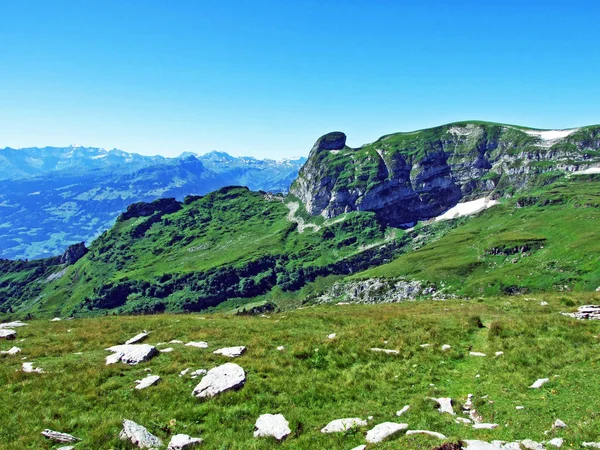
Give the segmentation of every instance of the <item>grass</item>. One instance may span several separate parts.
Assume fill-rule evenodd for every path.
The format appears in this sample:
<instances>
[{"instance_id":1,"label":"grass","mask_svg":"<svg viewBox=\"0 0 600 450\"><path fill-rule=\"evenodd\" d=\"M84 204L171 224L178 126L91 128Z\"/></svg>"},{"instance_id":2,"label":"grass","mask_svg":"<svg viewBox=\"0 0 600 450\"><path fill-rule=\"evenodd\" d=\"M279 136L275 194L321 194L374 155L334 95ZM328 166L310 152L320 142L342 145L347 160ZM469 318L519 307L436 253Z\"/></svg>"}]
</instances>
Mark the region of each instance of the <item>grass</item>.
<instances>
[{"instance_id":1,"label":"grass","mask_svg":"<svg viewBox=\"0 0 600 450\"><path fill-rule=\"evenodd\" d=\"M600 323L578 321L558 314L579 304L600 302L600 293L493 298L480 301L451 300L379 305L320 306L261 317L224 314L102 317L55 322L36 320L17 330L21 355L0 357L0 400L3 405L3 422L0 432L0 449L49 449L54 447L39 434L45 428L71 433L84 440L76 448L132 448L117 438L124 418L139 422L166 442L171 434L180 433L203 437L206 449L267 449L277 446L271 439L254 439L252 434L255 421L262 413L283 413L293 432L279 447L290 449L322 448L347 450L364 442L364 434L370 426L386 421L407 422L410 428L443 432L451 441L464 438L515 440L529 438L540 441L556 436L564 437L567 447L579 447L582 441L600 440L600 386L597 382ZM177 376L182 369L209 369L225 362L225 358L212 354L212 349L235 345L247 345L247 353L234 361L247 371L247 384L239 391L227 392L209 400L200 401L190 395L198 380ZM208 341L208 351L169 343L174 349L138 366L104 365L105 348L124 341L144 329L151 332L148 343L166 342L172 339ZM457 413L469 393L475 394L475 406L487 421L501 425L496 431L476 430L455 423L451 416L438 413L427 397L453 397ZM334 435L323 435L318 430L336 418L374 416L368 428ZM439 443L435 438L400 436L372 448L428 449ZM146 368L163 378L160 384L141 391L134 390L134 380L147 376ZM46 370L46 374L26 374L19 371L23 357ZM544 435L556 418L565 421L569 428ZM548 376L552 380L539 390L528 389L533 380ZM370 352L371 346L400 350L397 356ZM399 419L394 413L408 403L412 408ZM485 358L469 357L469 350L487 353ZM439 350L444 343L453 346L447 353ZM505 356L493 358L495 351L503 351ZM1 342L2 351L14 342ZM331 332L338 334L334 340L326 339ZM284 344L284 352L275 348Z\"/></svg>"}]
</instances>

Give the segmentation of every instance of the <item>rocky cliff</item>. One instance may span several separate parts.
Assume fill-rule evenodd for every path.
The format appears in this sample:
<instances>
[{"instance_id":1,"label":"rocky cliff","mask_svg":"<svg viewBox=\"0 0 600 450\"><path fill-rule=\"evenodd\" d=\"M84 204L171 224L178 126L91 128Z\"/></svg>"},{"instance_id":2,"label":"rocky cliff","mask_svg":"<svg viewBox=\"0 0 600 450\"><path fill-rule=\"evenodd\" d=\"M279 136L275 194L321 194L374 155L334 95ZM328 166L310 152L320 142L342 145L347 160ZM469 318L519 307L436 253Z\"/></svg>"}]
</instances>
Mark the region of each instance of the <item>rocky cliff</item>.
<instances>
[{"instance_id":1,"label":"rocky cliff","mask_svg":"<svg viewBox=\"0 0 600 450\"><path fill-rule=\"evenodd\" d=\"M459 202L485 196L497 197L510 194L537 181L544 174L578 170L600 164L600 126L596 126L565 130L537 130L513 126L480 122L461 122L420 131L387 135L372 143L355 149L346 146L346 136L340 132L329 133L317 141L289 192L301 200L310 214L330 218L349 211L374 211L386 223L393 226L408 226L419 220L425 220L439 215Z\"/></svg>"}]
</instances>

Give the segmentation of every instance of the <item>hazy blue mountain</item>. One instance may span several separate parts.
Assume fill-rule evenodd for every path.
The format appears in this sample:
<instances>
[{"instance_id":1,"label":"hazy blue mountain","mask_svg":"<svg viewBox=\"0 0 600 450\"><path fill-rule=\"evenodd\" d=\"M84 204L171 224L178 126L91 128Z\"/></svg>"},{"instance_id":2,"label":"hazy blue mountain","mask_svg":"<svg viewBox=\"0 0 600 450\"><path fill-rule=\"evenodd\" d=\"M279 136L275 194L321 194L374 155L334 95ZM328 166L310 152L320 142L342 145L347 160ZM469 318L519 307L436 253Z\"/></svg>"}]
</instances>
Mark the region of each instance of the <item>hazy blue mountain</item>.
<instances>
[{"instance_id":1,"label":"hazy blue mountain","mask_svg":"<svg viewBox=\"0 0 600 450\"><path fill-rule=\"evenodd\" d=\"M146 156L115 150L108 151L96 148L74 147L59 148L46 147L17 150L0 148L0 258L36 258L61 254L69 244L84 241L89 242L103 231L111 227L117 217L131 203L166 197L174 197L181 201L186 195L203 195L226 185L246 185L252 189L279 192L287 191L305 158L284 161L262 160L247 157L237 158L222 152L214 152L201 156L185 153L175 159L158 156Z\"/></svg>"}]
</instances>

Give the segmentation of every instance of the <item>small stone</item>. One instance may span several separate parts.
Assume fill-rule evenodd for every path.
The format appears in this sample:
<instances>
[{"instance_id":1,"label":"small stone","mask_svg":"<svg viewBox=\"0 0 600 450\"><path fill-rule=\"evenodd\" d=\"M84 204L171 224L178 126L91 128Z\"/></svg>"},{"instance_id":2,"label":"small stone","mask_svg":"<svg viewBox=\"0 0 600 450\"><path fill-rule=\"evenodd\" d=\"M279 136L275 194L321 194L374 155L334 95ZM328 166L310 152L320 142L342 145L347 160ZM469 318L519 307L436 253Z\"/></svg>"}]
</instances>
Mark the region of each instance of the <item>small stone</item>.
<instances>
[{"instance_id":1,"label":"small stone","mask_svg":"<svg viewBox=\"0 0 600 450\"><path fill-rule=\"evenodd\" d=\"M561 438L555 438L548 441L548 444L558 448L562 447L563 443L564 445L564 440Z\"/></svg>"},{"instance_id":2,"label":"small stone","mask_svg":"<svg viewBox=\"0 0 600 450\"><path fill-rule=\"evenodd\" d=\"M283 346L278 346L277 349L278 351L282 351L286 348Z\"/></svg>"},{"instance_id":3,"label":"small stone","mask_svg":"<svg viewBox=\"0 0 600 450\"><path fill-rule=\"evenodd\" d=\"M471 424L472 422L472 420L466 418L458 417L455 420L456 423L459 424Z\"/></svg>"},{"instance_id":4,"label":"small stone","mask_svg":"<svg viewBox=\"0 0 600 450\"><path fill-rule=\"evenodd\" d=\"M484 423L476 423L471 426L475 429L494 429L498 427L498 424Z\"/></svg>"},{"instance_id":5,"label":"small stone","mask_svg":"<svg viewBox=\"0 0 600 450\"><path fill-rule=\"evenodd\" d=\"M160 376L156 375L149 375L147 376L141 380L136 380L137 386L135 386L135 389L139 390L144 389L153 385L157 383L161 379Z\"/></svg>"},{"instance_id":6,"label":"small stone","mask_svg":"<svg viewBox=\"0 0 600 450\"><path fill-rule=\"evenodd\" d=\"M14 355L21 352L21 350L20 348L15 346L10 349L6 351L0 351L0 354L13 355Z\"/></svg>"},{"instance_id":7,"label":"small stone","mask_svg":"<svg viewBox=\"0 0 600 450\"><path fill-rule=\"evenodd\" d=\"M208 348L208 343L204 342L205 341L193 342L193 341L185 344L185 346L188 346L198 348Z\"/></svg>"},{"instance_id":8,"label":"small stone","mask_svg":"<svg viewBox=\"0 0 600 450\"><path fill-rule=\"evenodd\" d=\"M504 352L502 351L497 351L499 352L495 352L495 357L498 357L504 355Z\"/></svg>"},{"instance_id":9,"label":"small stone","mask_svg":"<svg viewBox=\"0 0 600 450\"><path fill-rule=\"evenodd\" d=\"M524 406L516 406L515 409L518 410L523 410L524 408Z\"/></svg>"},{"instance_id":10,"label":"small stone","mask_svg":"<svg viewBox=\"0 0 600 450\"><path fill-rule=\"evenodd\" d=\"M199 369L189 374L193 377L195 377L205 375L207 374L207 370L205 369Z\"/></svg>"},{"instance_id":11,"label":"small stone","mask_svg":"<svg viewBox=\"0 0 600 450\"><path fill-rule=\"evenodd\" d=\"M477 352L473 352L473 351L469 353L472 356L481 357L485 357L486 355L485 353Z\"/></svg>"},{"instance_id":12,"label":"small stone","mask_svg":"<svg viewBox=\"0 0 600 450\"><path fill-rule=\"evenodd\" d=\"M173 351L174 349L171 347L167 347L169 348L161 349L160 352L163 353L169 353Z\"/></svg>"},{"instance_id":13,"label":"small stone","mask_svg":"<svg viewBox=\"0 0 600 450\"><path fill-rule=\"evenodd\" d=\"M0 339L14 340L15 339L17 334L16 331L9 329L0 329Z\"/></svg>"},{"instance_id":14,"label":"small stone","mask_svg":"<svg viewBox=\"0 0 600 450\"><path fill-rule=\"evenodd\" d=\"M126 364L133 365L147 361L158 353L155 347L147 344L127 344L123 345L118 345L105 349L115 353L106 358L106 365L113 364L120 361Z\"/></svg>"},{"instance_id":15,"label":"small stone","mask_svg":"<svg viewBox=\"0 0 600 450\"><path fill-rule=\"evenodd\" d=\"M521 445L525 448L529 450L545 450L545 447L541 444L530 439L526 439L522 441L521 440Z\"/></svg>"},{"instance_id":16,"label":"small stone","mask_svg":"<svg viewBox=\"0 0 600 450\"><path fill-rule=\"evenodd\" d=\"M371 348L371 351L378 352L382 352L388 354L399 354L399 351L397 350L387 349L375 348Z\"/></svg>"},{"instance_id":17,"label":"small stone","mask_svg":"<svg viewBox=\"0 0 600 450\"><path fill-rule=\"evenodd\" d=\"M548 379L550 378L542 378L537 380L529 387L532 389L537 389L541 387L546 383L551 380Z\"/></svg>"},{"instance_id":18,"label":"small stone","mask_svg":"<svg viewBox=\"0 0 600 450\"><path fill-rule=\"evenodd\" d=\"M76 448L73 446L64 446L62 447L61 447L55 450L73 450Z\"/></svg>"},{"instance_id":19,"label":"small stone","mask_svg":"<svg viewBox=\"0 0 600 450\"><path fill-rule=\"evenodd\" d=\"M181 377L185 375L192 369L189 368L185 368L187 369L182 370L179 375Z\"/></svg>"},{"instance_id":20,"label":"small stone","mask_svg":"<svg viewBox=\"0 0 600 450\"><path fill-rule=\"evenodd\" d=\"M583 447L596 448L600 449L600 442L583 442L582 445Z\"/></svg>"},{"instance_id":21,"label":"small stone","mask_svg":"<svg viewBox=\"0 0 600 450\"><path fill-rule=\"evenodd\" d=\"M52 319L51 322L57 322L63 320L60 318L56 317Z\"/></svg>"},{"instance_id":22,"label":"small stone","mask_svg":"<svg viewBox=\"0 0 600 450\"><path fill-rule=\"evenodd\" d=\"M405 435L424 434L441 439L445 439L448 438L444 435L440 433L431 431L423 430L408 430Z\"/></svg>"},{"instance_id":23,"label":"small stone","mask_svg":"<svg viewBox=\"0 0 600 450\"><path fill-rule=\"evenodd\" d=\"M232 347L222 348L214 351L213 354L216 354L233 358L241 356L246 350L246 347L242 346L234 346L236 347Z\"/></svg>"},{"instance_id":24,"label":"small stone","mask_svg":"<svg viewBox=\"0 0 600 450\"><path fill-rule=\"evenodd\" d=\"M204 441L200 438L193 438L188 435L184 434L177 434L172 437L169 443L167 450L187 450L193 448L198 445L199 445Z\"/></svg>"},{"instance_id":25,"label":"small stone","mask_svg":"<svg viewBox=\"0 0 600 450\"><path fill-rule=\"evenodd\" d=\"M430 398L430 400L432 400L438 403L439 407L438 406L438 411L441 413L447 413L452 415L456 415L453 409L452 404L453 403L451 398Z\"/></svg>"},{"instance_id":26,"label":"small stone","mask_svg":"<svg viewBox=\"0 0 600 450\"><path fill-rule=\"evenodd\" d=\"M183 344L183 341L179 340L172 340L168 342L171 344Z\"/></svg>"},{"instance_id":27,"label":"small stone","mask_svg":"<svg viewBox=\"0 0 600 450\"><path fill-rule=\"evenodd\" d=\"M544 301L541 301L540 304L542 306L548 306L548 302Z\"/></svg>"},{"instance_id":28,"label":"small stone","mask_svg":"<svg viewBox=\"0 0 600 450\"><path fill-rule=\"evenodd\" d=\"M331 433L344 432L352 428L366 426L368 422L359 418L346 418L344 419L338 419L334 420L329 423L323 428L321 430L322 433Z\"/></svg>"},{"instance_id":29,"label":"small stone","mask_svg":"<svg viewBox=\"0 0 600 450\"><path fill-rule=\"evenodd\" d=\"M20 321L16 321L12 322L4 323L0 324L0 329L11 329L20 327L27 326L27 324Z\"/></svg>"},{"instance_id":30,"label":"small stone","mask_svg":"<svg viewBox=\"0 0 600 450\"><path fill-rule=\"evenodd\" d=\"M44 429L41 433L45 438L61 443L71 443L76 442L82 440L69 434L53 431L48 429Z\"/></svg>"},{"instance_id":31,"label":"small stone","mask_svg":"<svg viewBox=\"0 0 600 450\"><path fill-rule=\"evenodd\" d=\"M396 416L400 416L402 415L410 409L410 405L406 405L400 410L396 412Z\"/></svg>"},{"instance_id":32,"label":"small stone","mask_svg":"<svg viewBox=\"0 0 600 450\"><path fill-rule=\"evenodd\" d=\"M421 344L420 347L422 348L426 348L430 347L430 344L426 343L427 344Z\"/></svg>"},{"instance_id":33,"label":"small stone","mask_svg":"<svg viewBox=\"0 0 600 450\"><path fill-rule=\"evenodd\" d=\"M33 363L29 362L24 362L26 363L22 363L22 371L26 373L44 373L44 370L38 367L39 368L33 368Z\"/></svg>"},{"instance_id":34,"label":"small stone","mask_svg":"<svg viewBox=\"0 0 600 450\"><path fill-rule=\"evenodd\" d=\"M364 450L366 449L366 445L362 444L364 445L360 445L350 450Z\"/></svg>"},{"instance_id":35,"label":"small stone","mask_svg":"<svg viewBox=\"0 0 600 450\"><path fill-rule=\"evenodd\" d=\"M282 414L263 414L256 420L255 427L254 437L273 437L278 440L281 440L291 434L291 430L289 427L289 423Z\"/></svg>"},{"instance_id":36,"label":"small stone","mask_svg":"<svg viewBox=\"0 0 600 450\"><path fill-rule=\"evenodd\" d=\"M562 420L558 419L557 418L553 424L552 428L567 428L567 426Z\"/></svg>"},{"instance_id":37,"label":"small stone","mask_svg":"<svg viewBox=\"0 0 600 450\"><path fill-rule=\"evenodd\" d=\"M447 344L443 344L445 345L442 345L441 349L443 350L441 351L446 351L451 349L451 346Z\"/></svg>"},{"instance_id":38,"label":"small stone","mask_svg":"<svg viewBox=\"0 0 600 450\"><path fill-rule=\"evenodd\" d=\"M193 395L199 398L209 398L227 390L239 388L243 386L246 380L246 376L244 371L239 365L232 363L227 363L209 370L202 380L193 391Z\"/></svg>"},{"instance_id":39,"label":"small stone","mask_svg":"<svg viewBox=\"0 0 600 450\"><path fill-rule=\"evenodd\" d=\"M332 333L327 336L329 338L327 339L332 339L336 338L336 333Z\"/></svg>"},{"instance_id":40,"label":"small stone","mask_svg":"<svg viewBox=\"0 0 600 450\"><path fill-rule=\"evenodd\" d=\"M408 428L408 424L402 423L386 422L379 424L367 432L366 439L367 443L377 443L381 442L387 438L399 432Z\"/></svg>"},{"instance_id":41,"label":"small stone","mask_svg":"<svg viewBox=\"0 0 600 450\"><path fill-rule=\"evenodd\" d=\"M121 440L128 440L135 445L142 449L157 449L163 446L162 440L148 432L146 428L130 420L123 420L123 429L119 436Z\"/></svg>"},{"instance_id":42,"label":"small stone","mask_svg":"<svg viewBox=\"0 0 600 450\"><path fill-rule=\"evenodd\" d=\"M145 332L143 332L133 337L125 342L125 345L135 344L140 342L147 338L148 336L149 335Z\"/></svg>"}]
</instances>

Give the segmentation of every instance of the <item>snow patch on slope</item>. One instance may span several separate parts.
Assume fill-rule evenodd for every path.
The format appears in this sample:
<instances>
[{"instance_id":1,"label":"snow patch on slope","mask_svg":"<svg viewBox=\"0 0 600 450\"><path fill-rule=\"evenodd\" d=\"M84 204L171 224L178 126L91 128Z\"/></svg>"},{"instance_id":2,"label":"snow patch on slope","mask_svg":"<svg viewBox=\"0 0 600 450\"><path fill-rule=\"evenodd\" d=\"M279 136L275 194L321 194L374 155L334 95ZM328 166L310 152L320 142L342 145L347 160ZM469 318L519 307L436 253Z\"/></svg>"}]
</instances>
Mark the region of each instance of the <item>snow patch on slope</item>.
<instances>
[{"instance_id":1,"label":"snow patch on slope","mask_svg":"<svg viewBox=\"0 0 600 450\"><path fill-rule=\"evenodd\" d=\"M475 200L459 203L435 219L436 221L456 219L456 218L475 214L499 203L498 201L484 197Z\"/></svg>"},{"instance_id":2,"label":"snow patch on slope","mask_svg":"<svg viewBox=\"0 0 600 450\"><path fill-rule=\"evenodd\" d=\"M596 174L600 174L600 167L589 167L589 168L576 171L572 172L572 175L581 175Z\"/></svg>"},{"instance_id":3,"label":"snow patch on slope","mask_svg":"<svg viewBox=\"0 0 600 450\"><path fill-rule=\"evenodd\" d=\"M538 138L541 140L540 145L544 147L549 147L553 145L558 141L567 137L580 129L576 128L575 129L559 130L522 130L527 134Z\"/></svg>"}]
</instances>

